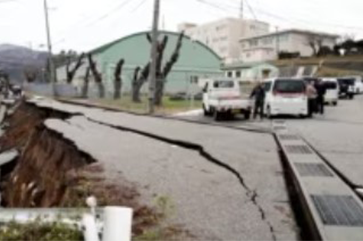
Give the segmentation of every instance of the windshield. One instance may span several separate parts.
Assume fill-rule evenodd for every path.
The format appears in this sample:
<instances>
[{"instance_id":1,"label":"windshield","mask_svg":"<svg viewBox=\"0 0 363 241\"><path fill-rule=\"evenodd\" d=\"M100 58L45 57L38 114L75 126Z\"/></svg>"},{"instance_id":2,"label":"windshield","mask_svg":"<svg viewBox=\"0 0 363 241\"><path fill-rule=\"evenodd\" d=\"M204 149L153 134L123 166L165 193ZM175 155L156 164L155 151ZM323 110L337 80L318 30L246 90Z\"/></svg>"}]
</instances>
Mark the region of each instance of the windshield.
<instances>
[{"instance_id":1,"label":"windshield","mask_svg":"<svg viewBox=\"0 0 363 241\"><path fill-rule=\"evenodd\" d=\"M351 78L347 79L338 79L339 84L342 85L342 84L349 85L354 85L355 81L355 79Z\"/></svg>"},{"instance_id":2,"label":"windshield","mask_svg":"<svg viewBox=\"0 0 363 241\"><path fill-rule=\"evenodd\" d=\"M272 83L273 82L265 82L263 85L263 87L266 92L270 91Z\"/></svg>"},{"instance_id":3,"label":"windshield","mask_svg":"<svg viewBox=\"0 0 363 241\"><path fill-rule=\"evenodd\" d=\"M214 88L233 88L234 86L234 81L230 80L232 81L214 81L214 85L213 83Z\"/></svg>"},{"instance_id":4,"label":"windshield","mask_svg":"<svg viewBox=\"0 0 363 241\"><path fill-rule=\"evenodd\" d=\"M305 92L305 85L303 80L277 80L275 83L274 87L274 91L276 92L283 93L300 93Z\"/></svg>"},{"instance_id":5,"label":"windshield","mask_svg":"<svg viewBox=\"0 0 363 241\"><path fill-rule=\"evenodd\" d=\"M337 87L337 83L332 81L326 81L328 82L324 82L324 85L326 89L336 89Z\"/></svg>"}]
</instances>

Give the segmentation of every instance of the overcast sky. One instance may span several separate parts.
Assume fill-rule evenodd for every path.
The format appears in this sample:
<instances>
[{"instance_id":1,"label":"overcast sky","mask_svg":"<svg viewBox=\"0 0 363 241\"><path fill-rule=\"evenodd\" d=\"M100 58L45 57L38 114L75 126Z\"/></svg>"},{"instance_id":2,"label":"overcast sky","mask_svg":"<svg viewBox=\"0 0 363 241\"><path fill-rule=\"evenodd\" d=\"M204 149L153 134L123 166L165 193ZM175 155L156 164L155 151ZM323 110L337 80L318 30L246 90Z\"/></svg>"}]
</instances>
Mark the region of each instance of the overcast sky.
<instances>
[{"instance_id":1,"label":"overcast sky","mask_svg":"<svg viewBox=\"0 0 363 241\"><path fill-rule=\"evenodd\" d=\"M48 0L53 44L56 52L62 49L89 50L103 44L129 34L150 29L152 17L153 0ZM280 29L293 28L301 28L355 36L356 38L363 37L363 0L250 0L245 2L244 14L245 18L253 18L269 22L273 30L277 25ZM0 43L9 43L32 47L38 49L46 43L43 0L0 0ZM185 22L203 23L225 17L238 17L239 13L240 0L161 0L161 12L160 27L164 26L168 30L176 31L178 23Z\"/></svg>"}]
</instances>

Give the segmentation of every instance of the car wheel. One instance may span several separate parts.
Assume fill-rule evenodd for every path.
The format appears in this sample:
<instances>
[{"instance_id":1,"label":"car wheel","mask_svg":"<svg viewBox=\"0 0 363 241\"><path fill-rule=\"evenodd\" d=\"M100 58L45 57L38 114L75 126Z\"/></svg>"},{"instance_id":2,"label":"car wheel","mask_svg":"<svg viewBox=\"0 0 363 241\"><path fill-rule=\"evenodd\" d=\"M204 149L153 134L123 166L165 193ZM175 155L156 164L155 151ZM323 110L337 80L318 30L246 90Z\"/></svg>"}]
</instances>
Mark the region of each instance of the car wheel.
<instances>
[{"instance_id":1,"label":"car wheel","mask_svg":"<svg viewBox=\"0 0 363 241\"><path fill-rule=\"evenodd\" d=\"M246 120L249 120L251 115L251 111L248 110L244 112L244 116Z\"/></svg>"},{"instance_id":2,"label":"car wheel","mask_svg":"<svg viewBox=\"0 0 363 241\"><path fill-rule=\"evenodd\" d=\"M272 119L271 108L270 106L267 106L266 116L268 119Z\"/></svg>"},{"instance_id":3,"label":"car wheel","mask_svg":"<svg viewBox=\"0 0 363 241\"><path fill-rule=\"evenodd\" d=\"M352 94L350 94L349 97L349 99L352 99L350 100L354 99L354 95Z\"/></svg>"},{"instance_id":4,"label":"car wheel","mask_svg":"<svg viewBox=\"0 0 363 241\"><path fill-rule=\"evenodd\" d=\"M336 102L335 100L333 103L333 106L337 106L338 104L337 100Z\"/></svg>"},{"instance_id":5,"label":"car wheel","mask_svg":"<svg viewBox=\"0 0 363 241\"><path fill-rule=\"evenodd\" d=\"M213 115L213 117L215 121L219 121L221 117L221 113L217 110L214 110Z\"/></svg>"},{"instance_id":6,"label":"car wheel","mask_svg":"<svg viewBox=\"0 0 363 241\"><path fill-rule=\"evenodd\" d=\"M203 110L204 116L210 116L210 112L206 109L204 103L203 106Z\"/></svg>"}]
</instances>

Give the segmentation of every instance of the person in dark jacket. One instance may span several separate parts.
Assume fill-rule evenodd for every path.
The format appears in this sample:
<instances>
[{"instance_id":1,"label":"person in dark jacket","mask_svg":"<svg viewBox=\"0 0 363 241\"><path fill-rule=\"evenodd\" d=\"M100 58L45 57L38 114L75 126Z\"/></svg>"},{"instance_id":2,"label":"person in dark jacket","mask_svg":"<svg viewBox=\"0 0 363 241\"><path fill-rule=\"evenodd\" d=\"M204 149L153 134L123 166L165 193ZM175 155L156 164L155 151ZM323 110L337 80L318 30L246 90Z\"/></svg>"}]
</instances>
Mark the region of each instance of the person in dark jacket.
<instances>
[{"instance_id":1,"label":"person in dark jacket","mask_svg":"<svg viewBox=\"0 0 363 241\"><path fill-rule=\"evenodd\" d=\"M262 83L259 83L253 90L250 96L250 98L255 98L254 113L253 117L255 120L258 114L259 114L261 119L263 119L264 115L264 109L265 95L266 95L264 87Z\"/></svg>"},{"instance_id":2,"label":"person in dark jacket","mask_svg":"<svg viewBox=\"0 0 363 241\"><path fill-rule=\"evenodd\" d=\"M318 80L316 84L315 88L317 92L317 97L316 102L317 108L317 112L321 114L324 114L324 109L325 97L324 97L326 93L326 89L323 81L319 80Z\"/></svg>"}]
</instances>

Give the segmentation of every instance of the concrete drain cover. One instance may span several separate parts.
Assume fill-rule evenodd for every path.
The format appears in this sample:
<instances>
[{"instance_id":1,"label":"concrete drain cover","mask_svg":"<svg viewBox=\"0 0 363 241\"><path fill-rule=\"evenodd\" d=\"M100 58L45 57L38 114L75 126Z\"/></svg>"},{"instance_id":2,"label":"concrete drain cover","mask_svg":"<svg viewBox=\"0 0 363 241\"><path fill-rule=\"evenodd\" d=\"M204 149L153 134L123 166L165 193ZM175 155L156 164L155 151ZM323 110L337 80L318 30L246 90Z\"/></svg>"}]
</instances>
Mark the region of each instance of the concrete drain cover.
<instances>
[{"instance_id":1,"label":"concrete drain cover","mask_svg":"<svg viewBox=\"0 0 363 241\"><path fill-rule=\"evenodd\" d=\"M286 130L286 127L284 126L276 126L272 129L277 130Z\"/></svg>"},{"instance_id":2,"label":"concrete drain cover","mask_svg":"<svg viewBox=\"0 0 363 241\"><path fill-rule=\"evenodd\" d=\"M345 226L363 226L363 209L352 196L345 196L323 195L311 195L312 199L324 224L326 225Z\"/></svg>"},{"instance_id":3,"label":"concrete drain cover","mask_svg":"<svg viewBox=\"0 0 363 241\"><path fill-rule=\"evenodd\" d=\"M300 138L298 136L290 134L283 134L279 135L279 138L282 140L299 140Z\"/></svg>"},{"instance_id":4,"label":"concrete drain cover","mask_svg":"<svg viewBox=\"0 0 363 241\"><path fill-rule=\"evenodd\" d=\"M288 152L292 154L313 154L312 150L307 146L305 145L286 145L285 147L287 151Z\"/></svg>"},{"instance_id":5,"label":"concrete drain cover","mask_svg":"<svg viewBox=\"0 0 363 241\"><path fill-rule=\"evenodd\" d=\"M323 177L333 177L333 175L329 170L324 164L306 163L296 163L295 165L298 171L301 176Z\"/></svg>"}]
</instances>

